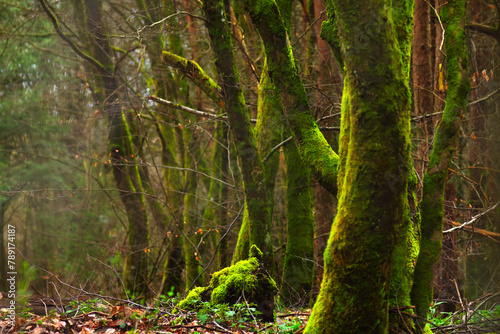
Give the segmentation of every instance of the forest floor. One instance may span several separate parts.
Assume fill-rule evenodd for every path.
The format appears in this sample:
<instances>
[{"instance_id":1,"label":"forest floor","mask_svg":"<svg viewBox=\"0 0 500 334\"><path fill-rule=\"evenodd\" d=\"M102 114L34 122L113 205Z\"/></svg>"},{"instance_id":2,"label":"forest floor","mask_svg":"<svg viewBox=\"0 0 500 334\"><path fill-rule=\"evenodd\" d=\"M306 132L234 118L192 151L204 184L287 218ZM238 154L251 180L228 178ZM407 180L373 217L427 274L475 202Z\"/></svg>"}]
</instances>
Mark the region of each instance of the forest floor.
<instances>
[{"instance_id":1,"label":"forest floor","mask_svg":"<svg viewBox=\"0 0 500 334\"><path fill-rule=\"evenodd\" d=\"M95 333L114 334L133 334L154 333L158 334L179 333L235 333L239 334L254 333L266 333L297 334L303 331L307 323L311 310L307 309L296 310L282 309L276 310L275 322L266 323L258 321L258 312L254 306L244 303L231 306L210 306L208 302L203 304L197 312L178 312L171 301L163 303L158 302L154 307L146 307L132 302L113 304L101 298L96 298L64 303L55 304L54 300L41 300L25 302L25 308L16 311L15 322L11 320L9 309L5 307L7 300L0 300L0 334L9 333L50 334L91 334ZM492 311L483 311L470 312L464 322L466 312L458 311L452 314L431 315L431 326L433 333L481 333L496 334L500 333L500 306L496 306Z\"/></svg>"},{"instance_id":2,"label":"forest floor","mask_svg":"<svg viewBox=\"0 0 500 334\"><path fill-rule=\"evenodd\" d=\"M17 313L13 323L9 316L9 310L5 308L0 309L0 334L7 333L50 334L54 333L85 334L98 333L113 334L124 333L131 334L154 333L160 334L175 333L193 333L197 334L208 333L295 333L303 331L311 310L277 312L275 323L266 323L258 321L258 313L255 308L250 305L238 304L232 307L222 306L217 308L206 306L195 312L178 312L171 306L146 307L123 305L112 305L101 299L90 299L82 302L72 302L64 307L55 307L55 303L28 303L27 308Z\"/></svg>"}]
</instances>

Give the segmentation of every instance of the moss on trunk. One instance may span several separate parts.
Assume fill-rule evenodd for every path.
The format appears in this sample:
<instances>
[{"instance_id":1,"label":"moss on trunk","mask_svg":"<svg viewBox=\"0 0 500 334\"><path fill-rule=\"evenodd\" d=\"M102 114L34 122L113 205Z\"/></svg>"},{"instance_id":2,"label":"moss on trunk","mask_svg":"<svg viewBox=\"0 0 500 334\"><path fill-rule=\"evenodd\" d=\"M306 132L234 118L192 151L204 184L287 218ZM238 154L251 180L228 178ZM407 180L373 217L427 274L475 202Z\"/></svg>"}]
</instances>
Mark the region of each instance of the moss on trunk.
<instances>
[{"instance_id":1,"label":"moss on trunk","mask_svg":"<svg viewBox=\"0 0 500 334\"><path fill-rule=\"evenodd\" d=\"M424 176L423 196L421 204L422 228L422 235L420 251L415 272L415 280L412 292L412 300L415 305L417 315L425 320L433 296L432 269L437 260L442 248L442 231L444 211L444 191L448 173L448 166L456 148L460 123L467 104L467 98L470 88L470 83L468 73L468 62L465 31L464 26L466 0L454 0L448 2L441 10L441 17L446 26L445 41L447 73L446 77L448 86L445 109L441 120L436 131L433 148L431 152L428 169ZM427 324L422 320L417 322L420 331Z\"/></svg>"},{"instance_id":2,"label":"moss on trunk","mask_svg":"<svg viewBox=\"0 0 500 334\"><path fill-rule=\"evenodd\" d=\"M247 0L245 6L260 34L265 46L268 65L268 72L281 97L286 115L286 120L291 129L300 154L304 163L310 167L313 175L322 185L332 193L336 194L338 156L331 148L319 130L309 106L304 87L295 64L285 25L281 17L280 12L275 2L271 0L265 0L257 3Z\"/></svg>"},{"instance_id":3,"label":"moss on trunk","mask_svg":"<svg viewBox=\"0 0 500 334\"><path fill-rule=\"evenodd\" d=\"M272 245L271 228L268 194L264 185L264 169L258 153L254 130L250 122L250 117L246 108L243 93L239 83L238 71L236 67L230 32L222 0L206 0L203 5L206 16L209 34L216 58L215 64L220 78L222 93L237 151L240 162L249 221L248 229L251 243L256 245L264 252L263 260L267 268L274 274L276 270Z\"/></svg>"},{"instance_id":4,"label":"moss on trunk","mask_svg":"<svg viewBox=\"0 0 500 334\"><path fill-rule=\"evenodd\" d=\"M285 146L286 180L287 189L286 196L287 238L283 270L281 289L281 294L287 304L305 306L309 305L314 275L314 244L313 246L314 234L313 203L311 183L309 169L303 162L294 143L290 142Z\"/></svg>"},{"instance_id":5,"label":"moss on trunk","mask_svg":"<svg viewBox=\"0 0 500 334\"><path fill-rule=\"evenodd\" d=\"M325 271L321 291L306 329L306 333L386 333L388 329L389 286L396 246L404 234L404 215L408 214L407 187L410 168L409 115L410 103L407 76L408 69L405 60L407 49L402 47L398 38L396 16L389 9L390 5L382 1L330 1L337 20L342 60L345 67L345 84L342 110L341 149L341 161L339 173L339 198L338 213L333 226L325 256Z\"/></svg>"}]
</instances>

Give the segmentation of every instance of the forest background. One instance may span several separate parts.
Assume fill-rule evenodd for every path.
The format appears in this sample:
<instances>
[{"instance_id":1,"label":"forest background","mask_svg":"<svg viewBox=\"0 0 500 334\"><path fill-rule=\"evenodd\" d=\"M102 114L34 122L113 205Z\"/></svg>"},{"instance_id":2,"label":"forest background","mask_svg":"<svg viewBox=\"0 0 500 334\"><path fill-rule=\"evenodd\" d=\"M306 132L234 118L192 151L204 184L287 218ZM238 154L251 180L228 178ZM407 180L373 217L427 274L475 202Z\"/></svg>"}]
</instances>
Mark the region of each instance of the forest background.
<instances>
[{"instance_id":1,"label":"forest background","mask_svg":"<svg viewBox=\"0 0 500 334\"><path fill-rule=\"evenodd\" d=\"M242 97L243 117L228 116L228 100L218 83L223 75L217 46L209 32L211 25L207 5L195 0L155 1L1 1L0 72L0 244L7 250L8 226L15 226L19 281L29 282L31 291L49 296L71 297L78 293L68 285L88 292L137 300L182 295L190 288L207 284L211 273L247 256L250 240L259 240L268 268L280 284L279 298L286 306L309 307L319 294L324 266L323 254L337 209L337 200L315 169L303 162L291 136L294 129L289 127L258 29L241 1L223 1L230 30L240 88L230 94ZM467 77L471 88L450 162L444 195L443 251L433 273L434 297L444 302L442 311L454 310L461 303L499 294L500 189L498 72L499 2L468 0L464 18L468 61ZM415 202L421 203L424 177L448 91L446 52L443 45L446 26L440 15L445 1L415 1L412 69L409 85L412 92L411 116L412 146L411 155L416 176ZM330 18L322 0L278 1L311 112L329 145L338 153L344 71L337 61L339 55L321 36L321 23ZM262 188L251 189L255 175L247 170L263 170ZM0 291L7 291L6 271L0 271ZM250 224L260 213L263 224L250 230ZM248 201L252 191L261 191L258 203ZM7 251L0 255L0 268L7 268Z\"/></svg>"}]
</instances>

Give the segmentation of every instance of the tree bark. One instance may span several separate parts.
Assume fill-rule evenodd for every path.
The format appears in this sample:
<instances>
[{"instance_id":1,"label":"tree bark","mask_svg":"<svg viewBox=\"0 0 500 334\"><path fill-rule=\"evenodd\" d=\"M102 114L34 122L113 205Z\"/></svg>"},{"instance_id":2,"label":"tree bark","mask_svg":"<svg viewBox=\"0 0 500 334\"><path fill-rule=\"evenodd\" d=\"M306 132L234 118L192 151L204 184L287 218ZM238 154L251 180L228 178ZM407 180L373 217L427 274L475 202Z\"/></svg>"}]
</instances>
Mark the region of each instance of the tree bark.
<instances>
[{"instance_id":1,"label":"tree bark","mask_svg":"<svg viewBox=\"0 0 500 334\"><path fill-rule=\"evenodd\" d=\"M310 302L311 291L313 283L314 271L314 247L313 243L314 233L314 226L312 192L309 168L303 163L297 148L293 142L289 142L285 147L286 179L286 199L287 237L281 288L281 295L288 304L296 306L308 306Z\"/></svg>"},{"instance_id":2,"label":"tree bark","mask_svg":"<svg viewBox=\"0 0 500 334\"><path fill-rule=\"evenodd\" d=\"M223 2L219 0L206 0L203 5L206 16L209 34L216 58L215 63L220 79L225 108L227 111L232 133L235 141L242 172L244 193L249 222L248 233L251 245L255 244L263 253L263 262L268 270L274 275L276 271L272 243L268 193L264 184L264 169L259 156L253 127L251 126L250 119L245 103L243 93L239 84L239 77L235 62L230 32Z\"/></svg>"},{"instance_id":3,"label":"tree bark","mask_svg":"<svg viewBox=\"0 0 500 334\"><path fill-rule=\"evenodd\" d=\"M336 195L337 187L337 167L339 160L338 156L331 148L319 130L309 106L303 84L294 61L286 29L275 1L265 0L258 4L245 0L245 6L260 34L265 47L268 64L268 71L272 80L279 92L282 99L287 122L292 132L300 154L306 165L310 166L313 175L323 187Z\"/></svg>"},{"instance_id":4,"label":"tree bark","mask_svg":"<svg viewBox=\"0 0 500 334\"><path fill-rule=\"evenodd\" d=\"M321 292L305 331L329 333L335 332L350 333L387 332L388 320L388 293L393 253L401 233L406 203L407 181L410 167L409 114L409 95L407 79L408 70L406 48L400 47L394 24L388 24L392 18L385 10L390 6L382 1L372 2L364 1L358 2L334 1L333 5L338 20L343 60L346 72L343 105L343 122L341 134L344 138L342 159L339 174L339 211L333 227L325 257L325 272ZM312 166L321 182L325 183L325 177L335 175L338 159L324 139L304 115L310 115L303 88L294 65L290 47L286 41L285 30L279 22L279 13L273 1L261 1L258 5L246 1L246 6L264 41L272 78L281 91L290 126L304 161ZM306 149L309 139L316 148L325 148L324 153L311 159ZM317 168L322 157L336 161L327 169Z\"/></svg>"},{"instance_id":5,"label":"tree bark","mask_svg":"<svg viewBox=\"0 0 500 334\"><path fill-rule=\"evenodd\" d=\"M417 315L425 320L433 295L433 273L432 269L437 260L442 248L442 233L444 209L444 194L448 173L448 166L454 154L457 142L460 123L467 103L467 97L470 89L467 54L466 39L464 27L465 13L465 0L454 0L447 3L441 10L441 17L446 27L445 36L446 62L447 72L446 77L448 88L444 113L435 134L434 145L430 157L429 165L424 177L423 199L421 203L422 231L421 248L415 271L415 277L412 292L412 300L415 305ZM423 320L417 320L419 330L423 331L426 324Z\"/></svg>"}]
</instances>

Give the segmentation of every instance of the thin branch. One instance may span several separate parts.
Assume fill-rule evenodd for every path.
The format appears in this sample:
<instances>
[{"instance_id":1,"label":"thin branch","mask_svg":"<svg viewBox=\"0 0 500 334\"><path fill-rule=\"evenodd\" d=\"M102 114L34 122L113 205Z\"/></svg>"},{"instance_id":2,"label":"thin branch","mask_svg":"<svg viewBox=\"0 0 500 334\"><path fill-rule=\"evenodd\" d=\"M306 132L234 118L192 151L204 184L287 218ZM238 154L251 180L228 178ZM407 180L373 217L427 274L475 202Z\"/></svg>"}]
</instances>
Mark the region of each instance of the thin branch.
<instances>
[{"instance_id":1,"label":"thin branch","mask_svg":"<svg viewBox=\"0 0 500 334\"><path fill-rule=\"evenodd\" d=\"M151 100L175 109L189 113L197 116L210 118L214 119L218 119L227 120L227 114L221 114L217 115L214 110L203 111L187 107L152 95L148 97ZM250 122L254 124L258 121L255 119L251 119Z\"/></svg>"},{"instance_id":2,"label":"thin branch","mask_svg":"<svg viewBox=\"0 0 500 334\"><path fill-rule=\"evenodd\" d=\"M268 160L276 150L277 150L282 146L294 138L291 135L290 137L286 139L280 143L270 150L270 151L263 160L263 163L266 163Z\"/></svg>"},{"instance_id":3,"label":"thin branch","mask_svg":"<svg viewBox=\"0 0 500 334\"><path fill-rule=\"evenodd\" d=\"M175 103L152 95L148 97L151 100L169 107L189 113L197 116L211 118L219 118L228 119L226 118L228 117L223 114L221 115L217 115L214 110L204 111L194 109Z\"/></svg>"},{"instance_id":4,"label":"thin branch","mask_svg":"<svg viewBox=\"0 0 500 334\"><path fill-rule=\"evenodd\" d=\"M297 43L301 40L303 36L307 34L312 27L321 19L326 11L326 9L319 14L321 15L315 18L315 19L306 29L300 36L298 36L297 40L293 43L291 44L292 48L294 48Z\"/></svg>"},{"instance_id":5,"label":"thin branch","mask_svg":"<svg viewBox=\"0 0 500 334\"><path fill-rule=\"evenodd\" d=\"M495 39L500 40L500 31L490 26L472 22L467 25L468 28L475 31L488 35L495 38Z\"/></svg>"},{"instance_id":6,"label":"thin branch","mask_svg":"<svg viewBox=\"0 0 500 334\"><path fill-rule=\"evenodd\" d=\"M139 48L141 48L142 47L138 45L133 47L132 47L128 50L124 50L124 52L122 56L116 61L114 70L114 74L116 74L118 67L123 60L132 52L138 49ZM140 64L139 65L140 67Z\"/></svg>"},{"instance_id":7,"label":"thin branch","mask_svg":"<svg viewBox=\"0 0 500 334\"><path fill-rule=\"evenodd\" d=\"M219 179L202 172L194 169L188 168L179 167L164 165L158 165L158 167L168 169L170 169L182 171L187 171L199 174L204 176L208 178L224 184L234 189L238 188L235 185L231 184Z\"/></svg>"},{"instance_id":8,"label":"thin branch","mask_svg":"<svg viewBox=\"0 0 500 334\"><path fill-rule=\"evenodd\" d=\"M166 17L149 25L146 25L140 29L137 30L137 37L140 41L141 39L140 35L144 29L148 28L152 28L157 25L162 23L178 15L187 15L204 21L206 20L202 17L197 16L185 11L179 11ZM127 21L128 23L128 18Z\"/></svg>"},{"instance_id":9,"label":"thin branch","mask_svg":"<svg viewBox=\"0 0 500 334\"><path fill-rule=\"evenodd\" d=\"M35 44L28 40L22 39L22 40L34 48L45 53L48 53L60 58L65 59L72 61L79 62L80 60L76 58L74 58L60 54L54 51L54 49L43 48Z\"/></svg>"},{"instance_id":10,"label":"thin branch","mask_svg":"<svg viewBox=\"0 0 500 334\"><path fill-rule=\"evenodd\" d=\"M329 115L323 116L315 122L319 123L321 121L331 118L336 117L341 115L340 111L339 113L337 113Z\"/></svg>"},{"instance_id":11,"label":"thin branch","mask_svg":"<svg viewBox=\"0 0 500 334\"><path fill-rule=\"evenodd\" d=\"M257 82L260 82L260 77L258 73L255 65L253 61L247 51L242 41L237 38L238 37L233 34L232 35L233 39L236 41L244 58Z\"/></svg>"},{"instance_id":12,"label":"thin branch","mask_svg":"<svg viewBox=\"0 0 500 334\"><path fill-rule=\"evenodd\" d=\"M495 209L500 203L500 202L497 202L496 204L485 211L475 216L469 221L464 223L459 226L454 227L445 231L443 231L443 235L445 233L450 233L456 230L462 229L478 220L481 217L491 211Z\"/></svg>"},{"instance_id":13,"label":"thin branch","mask_svg":"<svg viewBox=\"0 0 500 334\"><path fill-rule=\"evenodd\" d=\"M498 242L499 239L494 239L496 238L500 238L500 233L497 233L482 229L471 226L466 226L465 225L464 230L470 232L480 234ZM461 226L461 224L450 220L445 220L449 223L455 226Z\"/></svg>"},{"instance_id":14,"label":"thin branch","mask_svg":"<svg viewBox=\"0 0 500 334\"><path fill-rule=\"evenodd\" d=\"M340 127L334 127L336 126L331 127L325 126L321 127L320 125L319 129L321 130L330 131L340 131Z\"/></svg>"},{"instance_id":15,"label":"thin branch","mask_svg":"<svg viewBox=\"0 0 500 334\"><path fill-rule=\"evenodd\" d=\"M229 226L224 234L219 240L215 247L212 258L206 266L198 275L193 281L190 286L188 290L189 292L195 283L203 274L210 266L213 262L217 253L218 248L221 242L227 235L231 230L235 222L236 222L243 211L245 205L242 205L238 213Z\"/></svg>"},{"instance_id":16,"label":"thin branch","mask_svg":"<svg viewBox=\"0 0 500 334\"><path fill-rule=\"evenodd\" d=\"M411 118L411 121L415 121L423 118L435 116L443 114L443 111L439 112L437 112L429 114L425 114L425 115L418 116Z\"/></svg>"},{"instance_id":17,"label":"thin branch","mask_svg":"<svg viewBox=\"0 0 500 334\"><path fill-rule=\"evenodd\" d=\"M469 103L468 102L468 106L471 106L484 101L488 99L493 96L499 92L500 92L500 88L496 90L482 98L476 100Z\"/></svg>"},{"instance_id":18,"label":"thin branch","mask_svg":"<svg viewBox=\"0 0 500 334\"><path fill-rule=\"evenodd\" d=\"M432 8L435 13L442 30L442 37L441 42L439 47L439 51L442 52L443 52L442 50L444 42L445 36L445 29L440 17L438 10L428 1L426 2L429 4L430 8Z\"/></svg>"}]
</instances>

